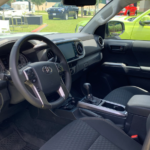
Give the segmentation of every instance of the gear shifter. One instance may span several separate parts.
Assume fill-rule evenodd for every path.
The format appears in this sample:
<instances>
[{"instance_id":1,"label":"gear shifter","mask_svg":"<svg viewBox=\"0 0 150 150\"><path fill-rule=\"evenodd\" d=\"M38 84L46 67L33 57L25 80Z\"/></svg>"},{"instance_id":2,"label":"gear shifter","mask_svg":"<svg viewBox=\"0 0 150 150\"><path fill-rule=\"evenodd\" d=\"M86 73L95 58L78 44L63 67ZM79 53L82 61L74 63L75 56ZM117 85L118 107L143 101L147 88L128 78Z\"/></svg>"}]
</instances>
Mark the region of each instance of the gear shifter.
<instances>
[{"instance_id":1,"label":"gear shifter","mask_svg":"<svg viewBox=\"0 0 150 150\"><path fill-rule=\"evenodd\" d=\"M92 104L96 104L97 102L93 97L92 92L92 88L90 83L84 83L83 86L83 92L86 97L86 101Z\"/></svg>"}]
</instances>

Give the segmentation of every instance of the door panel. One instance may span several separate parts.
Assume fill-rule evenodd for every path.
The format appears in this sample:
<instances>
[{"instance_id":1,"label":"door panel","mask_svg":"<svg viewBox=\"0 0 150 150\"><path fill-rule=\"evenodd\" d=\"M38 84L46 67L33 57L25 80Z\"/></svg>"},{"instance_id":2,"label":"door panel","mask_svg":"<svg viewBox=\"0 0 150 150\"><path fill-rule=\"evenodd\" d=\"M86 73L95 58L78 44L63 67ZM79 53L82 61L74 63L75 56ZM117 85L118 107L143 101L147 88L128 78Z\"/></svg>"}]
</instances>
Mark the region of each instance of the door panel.
<instances>
[{"instance_id":1,"label":"door panel","mask_svg":"<svg viewBox=\"0 0 150 150\"><path fill-rule=\"evenodd\" d=\"M103 74L107 74L112 77L113 77L116 82L118 82L115 84L119 86L117 87L124 86L132 85L134 86L138 86L146 90L150 91L150 42L148 41L138 41L110 39L106 39L105 42L105 48L103 51L103 61L101 65L101 69L100 69Z\"/></svg>"},{"instance_id":2,"label":"door panel","mask_svg":"<svg viewBox=\"0 0 150 150\"><path fill-rule=\"evenodd\" d=\"M132 51L133 43L131 40L124 40L106 39L105 42L105 48L103 52L103 56L104 56L103 60L104 62L108 62L123 63L129 66L139 66L138 62L137 61L135 56L134 56ZM119 46L119 43L122 47L124 44L124 48L125 52L121 53L117 52L118 51L113 51L111 48L112 45L116 45Z\"/></svg>"},{"instance_id":3,"label":"door panel","mask_svg":"<svg viewBox=\"0 0 150 150\"><path fill-rule=\"evenodd\" d=\"M132 50L140 66L150 67L150 42L148 41L135 41L133 42L133 46Z\"/></svg>"}]
</instances>

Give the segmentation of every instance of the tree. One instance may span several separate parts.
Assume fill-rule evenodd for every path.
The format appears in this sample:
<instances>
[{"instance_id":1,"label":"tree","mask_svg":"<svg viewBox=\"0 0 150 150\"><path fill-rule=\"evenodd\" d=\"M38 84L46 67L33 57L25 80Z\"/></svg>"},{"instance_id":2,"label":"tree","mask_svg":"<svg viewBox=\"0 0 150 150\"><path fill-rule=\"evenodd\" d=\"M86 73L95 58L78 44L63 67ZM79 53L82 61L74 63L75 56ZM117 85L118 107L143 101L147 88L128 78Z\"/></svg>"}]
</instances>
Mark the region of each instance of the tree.
<instances>
[{"instance_id":1,"label":"tree","mask_svg":"<svg viewBox=\"0 0 150 150\"><path fill-rule=\"evenodd\" d=\"M96 9L99 9L99 3L102 3L102 0L96 0L95 9L95 15L97 13Z\"/></svg>"},{"instance_id":2,"label":"tree","mask_svg":"<svg viewBox=\"0 0 150 150\"><path fill-rule=\"evenodd\" d=\"M48 2L61 2L61 0L45 0Z\"/></svg>"},{"instance_id":3,"label":"tree","mask_svg":"<svg viewBox=\"0 0 150 150\"><path fill-rule=\"evenodd\" d=\"M14 3L14 0L10 0L7 2L10 6L13 1Z\"/></svg>"},{"instance_id":4,"label":"tree","mask_svg":"<svg viewBox=\"0 0 150 150\"><path fill-rule=\"evenodd\" d=\"M31 0L31 2L37 6L39 12L39 6L46 2L46 0Z\"/></svg>"},{"instance_id":5,"label":"tree","mask_svg":"<svg viewBox=\"0 0 150 150\"><path fill-rule=\"evenodd\" d=\"M83 17L83 15L84 7L81 7L81 17Z\"/></svg>"}]
</instances>

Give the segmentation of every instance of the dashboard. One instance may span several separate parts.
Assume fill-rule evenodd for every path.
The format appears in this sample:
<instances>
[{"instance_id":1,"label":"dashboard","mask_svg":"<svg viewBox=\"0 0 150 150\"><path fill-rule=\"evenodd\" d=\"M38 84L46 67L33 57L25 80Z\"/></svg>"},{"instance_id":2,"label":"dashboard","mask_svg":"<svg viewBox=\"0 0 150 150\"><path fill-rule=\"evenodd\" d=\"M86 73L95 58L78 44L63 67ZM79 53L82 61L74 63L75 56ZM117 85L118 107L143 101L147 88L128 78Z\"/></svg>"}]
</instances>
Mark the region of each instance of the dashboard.
<instances>
[{"instance_id":1,"label":"dashboard","mask_svg":"<svg viewBox=\"0 0 150 150\"><path fill-rule=\"evenodd\" d=\"M80 33L76 34L64 34L48 35L44 35L48 38L54 42L60 50L66 59L68 63L72 77L72 81L74 82L77 78L81 76L83 72L102 60L102 51L104 47L104 40L99 36ZM59 62L59 60L55 54L50 47L41 41L31 40L26 43L20 48L20 52L18 62L18 69L21 69L31 63L42 61L46 61L50 60L54 62ZM9 74L10 76L9 69L9 58L11 50L15 42L18 38L17 36L16 38L8 39L8 41L0 39L0 44L1 42L0 49L0 76L1 78L1 74ZM24 99L15 88L11 83L9 86L9 92L11 96L10 102L11 104L15 104L19 103L24 100Z\"/></svg>"}]
</instances>

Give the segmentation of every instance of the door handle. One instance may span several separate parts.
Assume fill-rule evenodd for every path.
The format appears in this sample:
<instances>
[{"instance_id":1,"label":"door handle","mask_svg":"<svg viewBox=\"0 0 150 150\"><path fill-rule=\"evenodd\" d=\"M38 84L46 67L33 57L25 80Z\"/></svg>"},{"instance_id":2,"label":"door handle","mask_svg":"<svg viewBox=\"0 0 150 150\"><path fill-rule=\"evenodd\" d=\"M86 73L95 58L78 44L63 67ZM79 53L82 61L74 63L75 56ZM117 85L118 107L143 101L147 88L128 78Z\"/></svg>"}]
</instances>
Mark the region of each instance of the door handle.
<instances>
[{"instance_id":1,"label":"door handle","mask_svg":"<svg viewBox=\"0 0 150 150\"><path fill-rule=\"evenodd\" d=\"M123 46L117 46L113 45L113 46L110 45L112 53L113 52L124 52L125 51L125 47Z\"/></svg>"}]
</instances>

